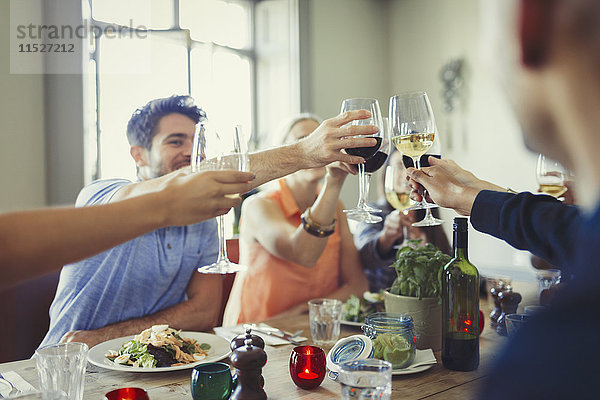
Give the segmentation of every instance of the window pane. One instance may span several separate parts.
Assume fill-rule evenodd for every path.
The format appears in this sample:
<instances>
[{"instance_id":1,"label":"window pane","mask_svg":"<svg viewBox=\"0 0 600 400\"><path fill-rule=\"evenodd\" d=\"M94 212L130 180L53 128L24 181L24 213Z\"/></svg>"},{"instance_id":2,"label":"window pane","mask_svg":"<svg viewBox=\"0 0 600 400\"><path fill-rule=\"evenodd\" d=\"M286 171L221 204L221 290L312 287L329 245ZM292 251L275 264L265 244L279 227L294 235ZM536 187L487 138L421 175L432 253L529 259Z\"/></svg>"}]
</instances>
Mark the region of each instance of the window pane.
<instances>
[{"instance_id":1,"label":"window pane","mask_svg":"<svg viewBox=\"0 0 600 400\"><path fill-rule=\"evenodd\" d=\"M140 29L150 28L155 29L166 29L171 28L174 24L174 7L173 0L92 0L92 15L95 20L118 24L125 26L140 27Z\"/></svg>"},{"instance_id":2,"label":"window pane","mask_svg":"<svg viewBox=\"0 0 600 400\"><path fill-rule=\"evenodd\" d=\"M229 3L221 0L206 0L202 1L192 0L180 0L180 24L182 28L189 29L192 39L204 42L212 42L221 45L239 49L248 47L250 43L249 17L250 9L248 4Z\"/></svg>"},{"instance_id":3,"label":"window pane","mask_svg":"<svg viewBox=\"0 0 600 400\"><path fill-rule=\"evenodd\" d=\"M99 123L101 131L100 151L101 169L101 177L135 177L135 165L129 153L129 145L126 138L126 127L129 119L134 111L152 99L177 94L187 94L187 54L183 40L176 42L154 34L145 39L101 39L99 43L99 71L101 75L98 84L100 93L99 110ZM122 74L119 65L130 65L139 67L138 73ZM148 45L150 51L141 60L138 55L140 48Z\"/></svg>"},{"instance_id":4,"label":"window pane","mask_svg":"<svg viewBox=\"0 0 600 400\"><path fill-rule=\"evenodd\" d=\"M252 126L251 68L249 60L231 52L223 51L218 51L211 55L209 49L201 48L192 50L192 94L196 100L198 105L205 109L209 121L220 126L228 126L233 127L238 124L242 124L246 140L250 137Z\"/></svg>"}]
</instances>

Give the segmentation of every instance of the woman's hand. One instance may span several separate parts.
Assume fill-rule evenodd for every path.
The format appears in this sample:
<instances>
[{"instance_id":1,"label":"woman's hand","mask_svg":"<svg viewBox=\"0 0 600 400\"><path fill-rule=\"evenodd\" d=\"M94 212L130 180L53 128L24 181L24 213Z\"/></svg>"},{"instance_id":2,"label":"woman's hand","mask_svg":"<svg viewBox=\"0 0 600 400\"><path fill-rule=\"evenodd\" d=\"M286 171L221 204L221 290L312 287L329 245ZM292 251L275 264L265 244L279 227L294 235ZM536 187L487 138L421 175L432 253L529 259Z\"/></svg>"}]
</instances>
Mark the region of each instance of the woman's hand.
<instances>
[{"instance_id":1,"label":"woman's hand","mask_svg":"<svg viewBox=\"0 0 600 400\"><path fill-rule=\"evenodd\" d=\"M356 171L352 165L340 162L333 162L335 163L328 164L326 168L327 172L326 179L328 182L342 184L349 173L356 174Z\"/></svg>"}]
</instances>

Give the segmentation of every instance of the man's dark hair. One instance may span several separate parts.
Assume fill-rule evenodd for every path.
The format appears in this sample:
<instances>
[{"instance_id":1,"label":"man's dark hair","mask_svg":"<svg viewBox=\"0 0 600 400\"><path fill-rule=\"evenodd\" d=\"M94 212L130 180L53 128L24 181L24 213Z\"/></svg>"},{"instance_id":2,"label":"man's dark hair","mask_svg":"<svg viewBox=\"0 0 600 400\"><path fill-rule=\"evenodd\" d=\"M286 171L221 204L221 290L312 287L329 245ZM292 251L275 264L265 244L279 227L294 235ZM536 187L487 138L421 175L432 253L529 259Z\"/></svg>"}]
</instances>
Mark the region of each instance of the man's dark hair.
<instances>
[{"instance_id":1,"label":"man's dark hair","mask_svg":"<svg viewBox=\"0 0 600 400\"><path fill-rule=\"evenodd\" d=\"M150 149L153 137L156 133L156 128L161 118L172 113L178 113L188 117L196 123L206 120L206 113L200 108L194 105L193 98L187 95L174 95L169 97L156 99L150 101L142 107L135 110L130 119L127 126L127 137L130 145L135 145Z\"/></svg>"}]
</instances>

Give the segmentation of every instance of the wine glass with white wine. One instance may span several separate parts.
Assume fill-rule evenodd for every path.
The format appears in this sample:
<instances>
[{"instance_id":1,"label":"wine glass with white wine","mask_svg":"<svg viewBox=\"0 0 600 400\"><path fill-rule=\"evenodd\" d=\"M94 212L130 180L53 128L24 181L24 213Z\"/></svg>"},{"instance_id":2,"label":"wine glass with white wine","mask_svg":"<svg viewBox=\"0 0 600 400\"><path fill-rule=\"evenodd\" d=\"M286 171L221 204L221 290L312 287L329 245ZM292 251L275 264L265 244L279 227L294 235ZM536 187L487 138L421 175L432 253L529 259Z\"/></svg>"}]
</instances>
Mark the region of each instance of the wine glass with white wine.
<instances>
[{"instance_id":1,"label":"wine glass with white wine","mask_svg":"<svg viewBox=\"0 0 600 400\"><path fill-rule=\"evenodd\" d=\"M411 190L406 178L405 167L400 163L390 163L386 168L384 179L384 191L387 200L392 207L407 216L409 212L408 208L411 206L410 192ZM408 237L407 226L403 225L403 237L405 241ZM394 246L396 249L398 246Z\"/></svg>"},{"instance_id":2,"label":"wine glass with white wine","mask_svg":"<svg viewBox=\"0 0 600 400\"><path fill-rule=\"evenodd\" d=\"M198 124L195 131L192 154L192 171L215 170L226 170L249 171L249 160L247 143L243 137L242 128L239 124L229 132L211 126L208 130L206 124ZM234 263L228 259L224 234L224 216L220 215L217 219L219 250L218 257L215 263L198 267L198 271L202 273L221 274L232 273L247 270L246 266ZM232 197L240 194L226 195Z\"/></svg>"},{"instance_id":3,"label":"wine glass with white wine","mask_svg":"<svg viewBox=\"0 0 600 400\"><path fill-rule=\"evenodd\" d=\"M393 96L390 100L390 109L389 116L391 124L391 132L392 142L398 150L412 159L416 169L421 169L421 157L429 151L436 140L437 130L432 108L426 92L412 92ZM434 226L442 224L443 220L435 218L432 214L430 209L432 205L422 201L408 209L427 209L425 219L411 224L417 227ZM423 198L427 197L423 192ZM439 139L437 139L439 148Z\"/></svg>"},{"instance_id":4,"label":"wine glass with white wine","mask_svg":"<svg viewBox=\"0 0 600 400\"><path fill-rule=\"evenodd\" d=\"M539 154L536 166L536 179L539 186L539 191L541 192L557 198L561 197L567 190L565 182L571 174L559 163L546 157L542 154Z\"/></svg>"}]
</instances>

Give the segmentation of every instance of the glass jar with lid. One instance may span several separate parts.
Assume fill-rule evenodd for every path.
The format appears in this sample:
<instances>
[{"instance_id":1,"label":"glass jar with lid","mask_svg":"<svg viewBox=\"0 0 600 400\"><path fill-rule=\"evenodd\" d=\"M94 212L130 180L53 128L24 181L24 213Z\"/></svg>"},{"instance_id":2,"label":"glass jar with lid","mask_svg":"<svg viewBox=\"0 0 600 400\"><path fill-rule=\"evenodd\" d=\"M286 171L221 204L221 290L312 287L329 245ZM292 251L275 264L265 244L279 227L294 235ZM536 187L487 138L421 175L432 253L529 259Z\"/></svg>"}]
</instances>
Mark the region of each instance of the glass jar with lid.
<instances>
[{"instance_id":1,"label":"glass jar with lid","mask_svg":"<svg viewBox=\"0 0 600 400\"><path fill-rule=\"evenodd\" d=\"M414 360L416 349L416 342L414 331L414 326L412 317L406 314L401 314L381 312L368 315L362 328L366 336L373 340L373 357L387 361L392 364L394 369L401 369L410 366Z\"/></svg>"}]
</instances>

